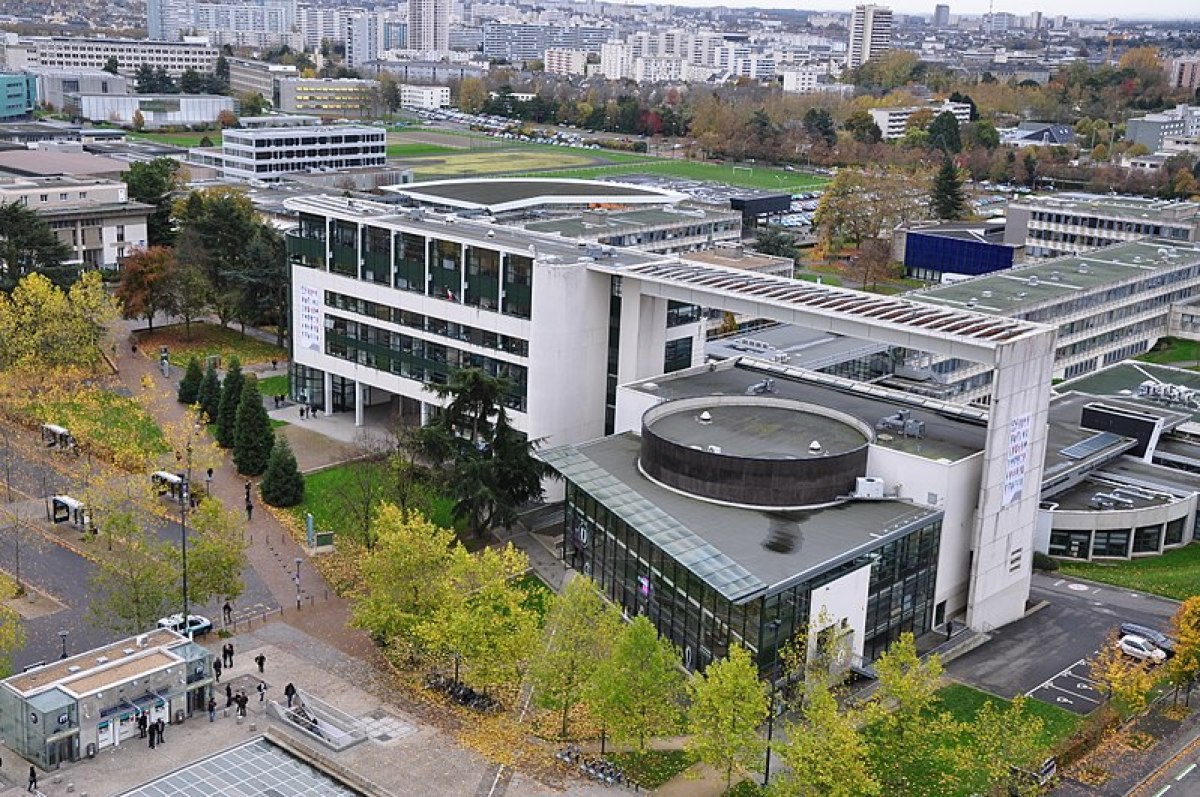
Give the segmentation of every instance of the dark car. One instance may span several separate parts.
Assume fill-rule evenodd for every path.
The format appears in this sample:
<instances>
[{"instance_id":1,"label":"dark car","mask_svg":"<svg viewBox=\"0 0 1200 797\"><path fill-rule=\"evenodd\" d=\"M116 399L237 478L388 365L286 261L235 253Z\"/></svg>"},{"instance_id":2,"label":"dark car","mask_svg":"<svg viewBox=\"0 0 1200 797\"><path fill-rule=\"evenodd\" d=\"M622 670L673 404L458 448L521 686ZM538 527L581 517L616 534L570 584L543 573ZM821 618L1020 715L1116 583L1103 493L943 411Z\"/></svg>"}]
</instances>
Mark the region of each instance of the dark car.
<instances>
[{"instance_id":1,"label":"dark car","mask_svg":"<svg viewBox=\"0 0 1200 797\"><path fill-rule=\"evenodd\" d=\"M1164 633L1148 627L1133 623L1121 623L1119 630L1120 635L1133 635L1141 637L1149 641L1162 650L1169 658L1175 654L1175 642Z\"/></svg>"}]
</instances>

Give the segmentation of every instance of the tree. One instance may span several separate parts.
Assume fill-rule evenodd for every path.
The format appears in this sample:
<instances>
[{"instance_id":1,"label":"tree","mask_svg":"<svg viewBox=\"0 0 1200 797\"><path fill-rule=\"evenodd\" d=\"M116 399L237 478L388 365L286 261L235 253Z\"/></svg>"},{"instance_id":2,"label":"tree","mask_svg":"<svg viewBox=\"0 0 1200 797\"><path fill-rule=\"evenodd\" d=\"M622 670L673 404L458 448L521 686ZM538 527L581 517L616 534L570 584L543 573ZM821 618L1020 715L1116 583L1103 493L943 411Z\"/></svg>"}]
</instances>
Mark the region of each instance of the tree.
<instances>
[{"instance_id":1,"label":"tree","mask_svg":"<svg viewBox=\"0 0 1200 797\"><path fill-rule=\"evenodd\" d=\"M769 709L766 686L759 678L753 659L745 648L735 644L731 647L727 657L708 666L703 675L696 677L690 684L689 732L688 749L702 761L725 775L727 792L732 786L734 772L744 771L761 761L766 748L765 741L758 735L758 727L767 720Z\"/></svg>"},{"instance_id":2,"label":"tree","mask_svg":"<svg viewBox=\"0 0 1200 797\"><path fill-rule=\"evenodd\" d=\"M234 461L240 474L248 476L258 476L265 470L274 441L274 433L257 384L257 379L253 374L245 375L244 383L236 414L234 429Z\"/></svg>"},{"instance_id":3,"label":"tree","mask_svg":"<svg viewBox=\"0 0 1200 797\"><path fill-rule=\"evenodd\" d=\"M3 259L0 274L0 290L11 291L20 279L29 273L42 273L58 286L65 288L75 281L79 274L77 266L65 264L71 254L70 250L42 218L33 210L18 202L0 203L0 255Z\"/></svg>"},{"instance_id":4,"label":"tree","mask_svg":"<svg viewBox=\"0 0 1200 797\"><path fill-rule=\"evenodd\" d=\"M0 605L0 677L7 677L12 674L12 659L15 654L23 649L25 645L26 637L20 615L7 605Z\"/></svg>"},{"instance_id":5,"label":"tree","mask_svg":"<svg viewBox=\"0 0 1200 797\"><path fill-rule=\"evenodd\" d=\"M222 129L231 128L235 128L239 126L239 121L234 112L228 109L222 109L218 114L215 121L218 127ZM207 146L213 146L211 143Z\"/></svg>"},{"instance_id":6,"label":"tree","mask_svg":"<svg viewBox=\"0 0 1200 797\"><path fill-rule=\"evenodd\" d=\"M563 739L568 738L568 719L572 708L584 700L591 687L598 664L606 660L611 653L613 642L620 630L620 613L602 597L593 580L578 574L566 584L561 594L554 598L546 619L541 648L530 669L535 701L540 708L559 711L561 717L560 734Z\"/></svg>"},{"instance_id":7,"label":"tree","mask_svg":"<svg viewBox=\"0 0 1200 797\"><path fill-rule=\"evenodd\" d=\"M108 322L117 317L117 308L105 288L98 271L85 273L67 292L55 285L44 275L35 272L21 279L11 293L0 293L0 370L26 370L26 379L55 369L94 365L100 358L100 342Z\"/></svg>"},{"instance_id":8,"label":"tree","mask_svg":"<svg viewBox=\"0 0 1200 797\"><path fill-rule=\"evenodd\" d=\"M762 253L775 256L788 258L794 260L799 253L794 235L773 227L760 227L757 232L754 245L754 249Z\"/></svg>"},{"instance_id":9,"label":"tree","mask_svg":"<svg viewBox=\"0 0 1200 797\"><path fill-rule=\"evenodd\" d=\"M946 793L956 781L955 740L964 730L947 712L938 710L937 696L942 670L940 660L934 655L922 661L917 655L912 633L905 633L875 662L880 684L866 713L866 731L869 741L868 752L872 773L886 793L905 794ZM913 772L927 773L929 781L914 784L908 779Z\"/></svg>"},{"instance_id":10,"label":"tree","mask_svg":"<svg viewBox=\"0 0 1200 797\"><path fill-rule=\"evenodd\" d=\"M849 132L854 140L865 144L874 144L882 141L882 133L878 125L867 110L860 109L850 114L843 124L843 129Z\"/></svg>"},{"instance_id":11,"label":"tree","mask_svg":"<svg viewBox=\"0 0 1200 797\"><path fill-rule=\"evenodd\" d=\"M115 55L111 55L106 60L102 68L102 70L114 75L119 75L119 58Z\"/></svg>"},{"instance_id":12,"label":"tree","mask_svg":"<svg viewBox=\"0 0 1200 797\"><path fill-rule=\"evenodd\" d=\"M121 179L127 184L130 198L143 203L153 205L154 209L147 221L147 242L150 247L168 246L174 241L175 233L171 213L172 195L182 180L181 163L173 158L157 158L151 161L132 163Z\"/></svg>"},{"instance_id":13,"label":"tree","mask_svg":"<svg viewBox=\"0 0 1200 797\"><path fill-rule=\"evenodd\" d=\"M185 338L190 340L191 323L206 312L211 304L212 287L203 271L194 262L177 260L170 271L170 278L168 283L170 310L185 321Z\"/></svg>"},{"instance_id":14,"label":"tree","mask_svg":"<svg viewBox=\"0 0 1200 797\"><path fill-rule=\"evenodd\" d=\"M616 638L612 655L598 666L592 696L589 701L616 740L636 742L637 751L644 752L647 738L674 729L679 719L684 677L679 669L679 658L673 646L659 635L648 617L639 615L623 627Z\"/></svg>"},{"instance_id":15,"label":"tree","mask_svg":"<svg viewBox=\"0 0 1200 797\"><path fill-rule=\"evenodd\" d=\"M511 384L505 379L491 376L477 368L464 368L453 372L447 385L433 385L430 389L447 403L441 413L420 431L419 442L423 454L444 472L448 491L455 500L454 517L463 521L478 537L498 524L508 525L515 521L518 507L542 496L541 480L554 472L533 456L534 445L511 425L503 403Z\"/></svg>"},{"instance_id":16,"label":"tree","mask_svg":"<svg viewBox=\"0 0 1200 797\"><path fill-rule=\"evenodd\" d=\"M823 143L827 146L834 146L837 142L837 134L832 117L827 110L820 108L810 108L803 117L803 126L809 137Z\"/></svg>"},{"instance_id":17,"label":"tree","mask_svg":"<svg viewBox=\"0 0 1200 797\"><path fill-rule=\"evenodd\" d=\"M950 157L946 157L934 178L931 190L931 209L935 217L946 220L954 220L961 219L966 213L966 200L963 190L962 182L956 166Z\"/></svg>"},{"instance_id":18,"label":"tree","mask_svg":"<svg viewBox=\"0 0 1200 797\"><path fill-rule=\"evenodd\" d=\"M961 151L962 145L958 120L951 111L944 111L935 117L929 125L928 130L929 135L928 144L931 148L939 149L948 154L953 154Z\"/></svg>"},{"instance_id":19,"label":"tree","mask_svg":"<svg viewBox=\"0 0 1200 797\"><path fill-rule=\"evenodd\" d=\"M269 104L262 94L257 92L244 92L236 96L237 107L240 114L244 117L254 117L263 115L268 108Z\"/></svg>"},{"instance_id":20,"label":"tree","mask_svg":"<svg viewBox=\"0 0 1200 797\"><path fill-rule=\"evenodd\" d=\"M891 246L887 239L875 237L865 240L860 244L857 255L853 257L847 269L848 275L857 281L864 290L873 290L877 288L880 281L890 280L898 276L897 269L893 266Z\"/></svg>"},{"instance_id":21,"label":"tree","mask_svg":"<svg viewBox=\"0 0 1200 797\"><path fill-rule=\"evenodd\" d=\"M950 102L965 103L970 104L970 110L969 121L974 122L980 120L980 114L977 106L974 100L968 95L955 91L948 98Z\"/></svg>"},{"instance_id":22,"label":"tree","mask_svg":"<svg viewBox=\"0 0 1200 797\"><path fill-rule=\"evenodd\" d=\"M203 377L197 390L196 401L206 423L215 423L219 411L221 395L221 383L214 364L210 359L205 369Z\"/></svg>"},{"instance_id":23,"label":"tree","mask_svg":"<svg viewBox=\"0 0 1200 797\"><path fill-rule=\"evenodd\" d=\"M881 786L870 771L867 743L859 729L863 717L856 711L840 712L834 695L823 678L814 678L807 681L799 721L787 724L781 740L772 745L774 750L786 768L772 783L772 794L781 797L876 797L882 793Z\"/></svg>"},{"instance_id":24,"label":"tree","mask_svg":"<svg viewBox=\"0 0 1200 797\"><path fill-rule=\"evenodd\" d=\"M206 82L204 77L197 70L190 68L186 68L182 73L179 80L179 87L182 94L198 94L203 92L206 87Z\"/></svg>"},{"instance_id":25,"label":"tree","mask_svg":"<svg viewBox=\"0 0 1200 797\"><path fill-rule=\"evenodd\" d=\"M224 52L217 58L214 69L214 75L216 79L228 85L230 78L230 63Z\"/></svg>"},{"instance_id":26,"label":"tree","mask_svg":"<svg viewBox=\"0 0 1200 797\"><path fill-rule=\"evenodd\" d=\"M174 215L179 227L177 256L180 261L192 263L201 269L211 287L211 304L222 325L227 326L236 316L242 298L237 276L247 270L248 245L255 239L264 223L258 219L255 209L243 191L226 187L216 187L191 192L185 200L175 203Z\"/></svg>"},{"instance_id":27,"label":"tree","mask_svg":"<svg viewBox=\"0 0 1200 797\"><path fill-rule=\"evenodd\" d=\"M467 77L460 81L458 88L458 107L466 113L479 113L483 108L488 98L488 92L482 80L474 77Z\"/></svg>"},{"instance_id":28,"label":"tree","mask_svg":"<svg viewBox=\"0 0 1200 797\"><path fill-rule=\"evenodd\" d=\"M241 269L229 275L233 286L240 294L241 299L238 310L238 317L244 322L273 325L276 329L276 344L282 348L285 344L284 336L288 326L288 290L290 283L288 272L286 244L281 234L268 225L260 225L252 239L247 244Z\"/></svg>"},{"instance_id":29,"label":"tree","mask_svg":"<svg viewBox=\"0 0 1200 797\"><path fill-rule=\"evenodd\" d=\"M246 521L241 513L215 499L202 500L189 517L189 557L188 586L189 602L193 605L203 605L215 599L236 600L244 590L242 573L245 568L247 544L245 540Z\"/></svg>"},{"instance_id":30,"label":"tree","mask_svg":"<svg viewBox=\"0 0 1200 797\"><path fill-rule=\"evenodd\" d=\"M224 448L233 448L235 439L235 428L237 412L245 380L242 373L240 362L236 356L231 356L222 386L221 397L216 418L216 438L220 446Z\"/></svg>"},{"instance_id":31,"label":"tree","mask_svg":"<svg viewBox=\"0 0 1200 797\"><path fill-rule=\"evenodd\" d=\"M1023 161L1023 165L1026 177L1025 182L1031 188L1036 188L1038 176L1038 160L1036 155L1031 151L1025 153Z\"/></svg>"},{"instance_id":32,"label":"tree","mask_svg":"<svg viewBox=\"0 0 1200 797\"><path fill-rule=\"evenodd\" d=\"M289 507L297 505L303 501L305 486L304 476L300 473L295 457L285 436L279 435L274 443L260 487L263 500L269 505L279 507Z\"/></svg>"},{"instance_id":33,"label":"tree","mask_svg":"<svg viewBox=\"0 0 1200 797\"><path fill-rule=\"evenodd\" d=\"M178 385L177 399L180 403L189 404L196 404L199 389L204 377L198 358L192 355L189 360L183 377Z\"/></svg>"},{"instance_id":34,"label":"tree","mask_svg":"<svg viewBox=\"0 0 1200 797\"><path fill-rule=\"evenodd\" d=\"M821 249L828 255L835 254L845 246L856 247L866 240L886 236L899 224L924 218L927 212L928 198L928 184L918 175L896 169L859 169L842 168L824 191L814 219Z\"/></svg>"},{"instance_id":35,"label":"tree","mask_svg":"<svg viewBox=\"0 0 1200 797\"><path fill-rule=\"evenodd\" d=\"M181 597L177 590L179 569L172 564L178 559L177 552L157 539L151 531L138 522L133 512L127 510L110 513L106 523L107 532L119 542L101 557L89 586L92 597L89 609L93 622L118 633L134 634L143 632L170 611L172 604Z\"/></svg>"},{"instance_id":36,"label":"tree","mask_svg":"<svg viewBox=\"0 0 1200 797\"><path fill-rule=\"evenodd\" d=\"M989 150L995 150L1000 144L999 132L991 122L981 120L970 123L962 128L963 149L973 149L979 147Z\"/></svg>"},{"instance_id":37,"label":"tree","mask_svg":"<svg viewBox=\"0 0 1200 797\"><path fill-rule=\"evenodd\" d=\"M1182 602L1172 618L1171 625L1172 635L1176 642L1175 654L1167 663L1168 673L1176 689L1177 700L1179 687L1186 687L1190 693L1191 686L1200 675L1200 596L1193 596Z\"/></svg>"},{"instance_id":38,"label":"tree","mask_svg":"<svg viewBox=\"0 0 1200 797\"><path fill-rule=\"evenodd\" d=\"M170 283L175 264L173 252L165 246L153 246L147 249L137 249L127 256L123 262L116 294L121 303L123 317L127 319L145 319L152 333L155 315L170 312L172 305Z\"/></svg>"},{"instance_id":39,"label":"tree","mask_svg":"<svg viewBox=\"0 0 1200 797\"><path fill-rule=\"evenodd\" d=\"M1156 680L1148 665L1125 654L1119 647L1117 633L1111 632L1099 652L1089 662L1089 677L1101 686L1118 711L1126 716L1138 713L1145 708L1148 695Z\"/></svg>"},{"instance_id":40,"label":"tree","mask_svg":"<svg viewBox=\"0 0 1200 797\"><path fill-rule=\"evenodd\" d=\"M1004 784L1010 785L1010 794L1038 794L1039 789L1023 790L1020 777L1014 781L1013 770L1032 771L1041 763L1043 750L1041 740L1045 724L1041 718L1028 712L1026 696L1018 694L1007 707L1001 708L999 700L987 699L979 709L967 729L974 742L971 755L960 774L960 784L969 785L969 793L985 794Z\"/></svg>"},{"instance_id":41,"label":"tree","mask_svg":"<svg viewBox=\"0 0 1200 797\"><path fill-rule=\"evenodd\" d=\"M133 130L140 132L145 128L145 118L140 108L134 110L130 120L130 125Z\"/></svg>"}]
</instances>

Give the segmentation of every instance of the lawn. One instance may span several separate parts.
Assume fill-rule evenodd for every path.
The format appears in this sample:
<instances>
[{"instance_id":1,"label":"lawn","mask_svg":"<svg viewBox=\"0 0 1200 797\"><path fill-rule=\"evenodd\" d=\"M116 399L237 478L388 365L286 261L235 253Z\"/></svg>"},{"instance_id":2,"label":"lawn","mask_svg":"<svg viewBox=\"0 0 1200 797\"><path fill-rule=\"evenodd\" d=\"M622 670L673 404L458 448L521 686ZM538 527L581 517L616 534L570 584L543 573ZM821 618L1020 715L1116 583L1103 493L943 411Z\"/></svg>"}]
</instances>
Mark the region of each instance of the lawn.
<instances>
[{"instance_id":1,"label":"lawn","mask_svg":"<svg viewBox=\"0 0 1200 797\"><path fill-rule=\"evenodd\" d=\"M243 365L286 359L287 354L285 350L253 337L243 335L234 327L222 327L216 324L192 322L190 340L185 334L184 325L178 324L156 328L153 333L139 332L139 344L147 356L157 357L160 346L168 346L170 363L178 367L186 367L191 356L199 357L203 366L205 358L215 355L221 357L221 367L225 367L230 356L237 355Z\"/></svg>"},{"instance_id":2,"label":"lawn","mask_svg":"<svg viewBox=\"0 0 1200 797\"><path fill-rule=\"evenodd\" d=\"M763 166L739 166L682 160L666 159L651 159L632 164L623 164L554 171L553 176L587 179L600 179L629 174L651 174L724 184L740 187L791 192L809 190L824 185L828 180L811 175Z\"/></svg>"},{"instance_id":3,"label":"lawn","mask_svg":"<svg viewBox=\"0 0 1200 797\"><path fill-rule=\"evenodd\" d=\"M221 146L222 136L219 130L204 132L155 133L143 132L130 132L127 137L135 140L139 139L186 148L201 147L201 141L206 137L217 147Z\"/></svg>"},{"instance_id":4,"label":"lawn","mask_svg":"<svg viewBox=\"0 0 1200 797\"><path fill-rule=\"evenodd\" d=\"M1129 561L1111 562L1080 562L1061 560L1059 573L1068 577L1077 577L1181 600L1200 593L1200 544L1193 544L1156 556Z\"/></svg>"},{"instance_id":5,"label":"lawn","mask_svg":"<svg viewBox=\"0 0 1200 797\"><path fill-rule=\"evenodd\" d=\"M142 455L166 452L167 448L161 429L150 415L134 400L109 391L95 388L82 388L69 398L38 400L31 402L26 411L40 423L53 423L67 428L80 444L84 451L93 451L127 468L143 466Z\"/></svg>"},{"instance_id":6,"label":"lawn","mask_svg":"<svg viewBox=\"0 0 1200 797\"><path fill-rule=\"evenodd\" d=\"M1083 717L1050 704L1034 699L1025 700L1026 709L1029 713L1042 719L1045 724L1041 742L1048 751L1068 738L1075 732L1083 721ZM943 708L948 711L956 719L962 721L970 721L985 702L998 702L1007 706L1009 701L963 684L956 683L942 688L938 693Z\"/></svg>"},{"instance_id":7,"label":"lawn","mask_svg":"<svg viewBox=\"0 0 1200 797\"><path fill-rule=\"evenodd\" d=\"M472 177L482 175L537 171L591 165L596 159L583 151L549 147L540 147L535 149L527 148L463 151L436 158L431 158L416 170L416 179L421 180L447 179L455 177Z\"/></svg>"},{"instance_id":8,"label":"lawn","mask_svg":"<svg viewBox=\"0 0 1200 797\"><path fill-rule=\"evenodd\" d=\"M270 396L285 395L289 394L290 388L289 376L285 374L280 374L258 378L258 385L260 392L263 396Z\"/></svg>"},{"instance_id":9,"label":"lawn","mask_svg":"<svg viewBox=\"0 0 1200 797\"><path fill-rule=\"evenodd\" d=\"M416 142L388 144L386 148L387 158L402 158L443 154L459 152L459 149L430 143Z\"/></svg>"},{"instance_id":10,"label":"lawn","mask_svg":"<svg viewBox=\"0 0 1200 797\"><path fill-rule=\"evenodd\" d=\"M691 767L697 760L695 756L683 750L648 750L644 753L629 752L621 753L610 753L605 756L610 762L622 769L627 779L648 790L656 789Z\"/></svg>"},{"instance_id":11,"label":"lawn","mask_svg":"<svg viewBox=\"0 0 1200 797\"><path fill-rule=\"evenodd\" d=\"M1167 337L1159 340L1151 351L1135 359L1158 364L1170 364L1184 362L1200 362L1200 341Z\"/></svg>"}]
</instances>

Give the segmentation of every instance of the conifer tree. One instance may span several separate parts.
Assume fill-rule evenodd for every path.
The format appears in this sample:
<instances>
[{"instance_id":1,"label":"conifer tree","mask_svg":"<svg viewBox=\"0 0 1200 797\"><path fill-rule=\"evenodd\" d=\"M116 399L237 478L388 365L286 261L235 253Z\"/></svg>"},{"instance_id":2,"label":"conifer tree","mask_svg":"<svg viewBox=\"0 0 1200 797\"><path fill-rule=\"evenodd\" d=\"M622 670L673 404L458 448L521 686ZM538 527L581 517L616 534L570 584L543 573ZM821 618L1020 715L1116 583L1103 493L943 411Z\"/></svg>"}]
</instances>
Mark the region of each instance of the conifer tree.
<instances>
[{"instance_id":1,"label":"conifer tree","mask_svg":"<svg viewBox=\"0 0 1200 797\"><path fill-rule=\"evenodd\" d=\"M947 220L961 219L966 213L966 201L961 180L956 166L951 158L947 157L943 161L942 165L934 179L931 192L931 203L933 214L937 218Z\"/></svg>"},{"instance_id":2,"label":"conifer tree","mask_svg":"<svg viewBox=\"0 0 1200 797\"><path fill-rule=\"evenodd\" d=\"M244 380L239 361L237 357L231 357L226 375L223 383L220 401L216 421L216 436L218 444L224 448L231 448L234 444L234 431L237 411L240 401Z\"/></svg>"},{"instance_id":3,"label":"conifer tree","mask_svg":"<svg viewBox=\"0 0 1200 797\"><path fill-rule=\"evenodd\" d=\"M221 396L221 382L215 367L211 361L207 367L197 393L196 400L208 423L215 423L219 411Z\"/></svg>"},{"instance_id":4,"label":"conifer tree","mask_svg":"<svg viewBox=\"0 0 1200 797\"><path fill-rule=\"evenodd\" d=\"M199 388L203 379L203 374L198 359L194 356L189 359L185 373L178 386L177 398L179 402L190 405L196 403Z\"/></svg>"},{"instance_id":5,"label":"conifer tree","mask_svg":"<svg viewBox=\"0 0 1200 797\"><path fill-rule=\"evenodd\" d=\"M240 475L255 476L264 473L274 442L274 434L258 388L257 379L252 373L245 377L239 404L237 408L234 429L234 461Z\"/></svg>"},{"instance_id":6,"label":"conifer tree","mask_svg":"<svg viewBox=\"0 0 1200 797\"><path fill-rule=\"evenodd\" d=\"M286 438L280 434L276 439L271 451L261 484L262 499L269 505L279 507L289 507L297 505L303 500L305 487L304 477L299 471L296 459Z\"/></svg>"}]
</instances>

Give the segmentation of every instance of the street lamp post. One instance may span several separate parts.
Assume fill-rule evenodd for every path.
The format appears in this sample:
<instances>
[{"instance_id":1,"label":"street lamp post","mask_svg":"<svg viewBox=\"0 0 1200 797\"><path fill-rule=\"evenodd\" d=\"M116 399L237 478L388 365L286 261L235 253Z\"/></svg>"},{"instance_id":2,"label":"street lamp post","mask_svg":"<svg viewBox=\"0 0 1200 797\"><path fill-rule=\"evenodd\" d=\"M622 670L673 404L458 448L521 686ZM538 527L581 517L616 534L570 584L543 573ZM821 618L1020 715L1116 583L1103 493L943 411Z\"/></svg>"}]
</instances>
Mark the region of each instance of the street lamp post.
<instances>
[{"instance_id":1,"label":"street lamp post","mask_svg":"<svg viewBox=\"0 0 1200 797\"><path fill-rule=\"evenodd\" d=\"M302 559L296 556L294 560L295 570L294 580L296 588L296 600L297 610L300 610L301 606L301 592L300 569Z\"/></svg>"},{"instance_id":2,"label":"street lamp post","mask_svg":"<svg viewBox=\"0 0 1200 797\"><path fill-rule=\"evenodd\" d=\"M782 620L777 618L769 622L768 626L771 630L773 641L773 661L770 673L770 688L768 726L763 786L769 786L771 759L771 748L773 740L773 732L775 712L775 704L776 684L778 676L779 652L778 630L782 624Z\"/></svg>"},{"instance_id":3,"label":"street lamp post","mask_svg":"<svg viewBox=\"0 0 1200 797\"><path fill-rule=\"evenodd\" d=\"M193 440L199 428L198 422L192 428L187 439L186 448L186 468L180 488L179 496L180 510L181 544L183 625L186 635L191 638L188 578L187 537L187 512L190 500L190 486L192 466Z\"/></svg>"},{"instance_id":4,"label":"street lamp post","mask_svg":"<svg viewBox=\"0 0 1200 797\"><path fill-rule=\"evenodd\" d=\"M63 629L58 632L62 646L61 659L67 659L67 639L69 634L69 630Z\"/></svg>"}]
</instances>

